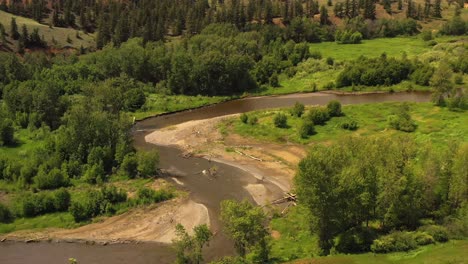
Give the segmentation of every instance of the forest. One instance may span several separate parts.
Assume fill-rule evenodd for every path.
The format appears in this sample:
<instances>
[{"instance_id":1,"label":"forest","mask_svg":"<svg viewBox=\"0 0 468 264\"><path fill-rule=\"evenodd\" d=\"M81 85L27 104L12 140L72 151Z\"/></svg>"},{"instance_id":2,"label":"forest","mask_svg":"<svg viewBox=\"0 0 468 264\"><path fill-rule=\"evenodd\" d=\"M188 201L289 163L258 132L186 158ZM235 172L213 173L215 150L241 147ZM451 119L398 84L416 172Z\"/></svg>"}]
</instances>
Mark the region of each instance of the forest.
<instances>
[{"instance_id":1,"label":"forest","mask_svg":"<svg viewBox=\"0 0 468 264\"><path fill-rule=\"evenodd\" d=\"M291 176L291 191L297 194L297 206L284 216L270 208L263 209L247 201L225 200L219 206L219 216L223 231L233 242L237 256L224 258L214 263L274 263L319 256L372 252L378 254L407 251L467 240L468 156L465 117L468 106L468 55L466 42L468 19L465 1L365 0L327 1L305 0L154 1L36 0L29 1L1 0L0 5L0 109L0 234L35 228L34 224L22 226L19 222L47 221L46 227L75 228L133 210L184 198L188 195L172 185L154 189L150 182L166 178L159 165L160 153L155 149L136 149L133 139L135 124L149 117L250 96L326 91L336 93L421 91L431 93L431 103L347 106L333 100L323 107L311 107L298 103L289 108L243 113L216 126L222 136L236 135L259 144L275 144L278 149L292 143L306 153L291 164L277 157L277 163L293 168L295 176ZM178 263L203 263L205 249L215 235L204 225L194 227L193 232L178 224L173 242ZM229 154L243 152L226 144L222 149ZM289 251L284 249L305 237L306 242ZM53 35L51 29L65 29L68 35ZM273 230L283 233L285 237L273 238ZM81 44L89 37L94 40L89 46ZM294 223L295 229L283 228Z\"/></svg>"}]
</instances>

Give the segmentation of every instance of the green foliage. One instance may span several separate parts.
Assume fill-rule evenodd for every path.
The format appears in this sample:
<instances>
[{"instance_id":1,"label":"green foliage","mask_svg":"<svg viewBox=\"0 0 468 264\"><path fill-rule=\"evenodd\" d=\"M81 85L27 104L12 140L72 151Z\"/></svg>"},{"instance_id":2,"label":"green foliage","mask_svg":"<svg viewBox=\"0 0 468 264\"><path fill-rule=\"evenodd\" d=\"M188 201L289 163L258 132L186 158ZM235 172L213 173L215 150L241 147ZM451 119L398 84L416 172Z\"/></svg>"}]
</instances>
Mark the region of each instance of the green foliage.
<instances>
[{"instance_id":1,"label":"green foliage","mask_svg":"<svg viewBox=\"0 0 468 264\"><path fill-rule=\"evenodd\" d=\"M240 115L240 119L242 123L246 124L247 123L249 118L247 114L245 113L244 113Z\"/></svg>"},{"instance_id":2,"label":"green foliage","mask_svg":"<svg viewBox=\"0 0 468 264\"><path fill-rule=\"evenodd\" d=\"M287 126L287 116L285 114L281 113L277 113L274 118L274 123L275 127L282 128L286 128Z\"/></svg>"},{"instance_id":3,"label":"green foliage","mask_svg":"<svg viewBox=\"0 0 468 264\"><path fill-rule=\"evenodd\" d=\"M138 174L138 160L135 154L134 153L130 153L126 155L125 156L120 167L120 173L132 179L136 177Z\"/></svg>"},{"instance_id":4,"label":"green foliage","mask_svg":"<svg viewBox=\"0 0 468 264\"><path fill-rule=\"evenodd\" d=\"M327 108L315 107L309 110L305 118L313 122L314 125L325 125L325 124L329 119L330 121L330 116L329 112Z\"/></svg>"},{"instance_id":5,"label":"green foliage","mask_svg":"<svg viewBox=\"0 0 468 264\"><path fill-rule=\"evenodd\" d=\"M181 224L176 224L176 239L173 240L173 246L176 252L176 263L180 264L191 263L200 263L204 261L202 251L204 246L209 244L209 241L213 235L209 229L207 225L198 225L193 228L194 236L189 235L185 229Z\"/></svg>"},{"instance_id":6,"label":"green foliage","mask_svg":"<svg viewBox=\"0 0 468 264\"><path fill-rule=\"evenodd\" d=\"M376 231L369 228L356 227L348 230L344 232L337 236L335 243L335 247L338 252L343 253L360 253L369 251L374 240L377 236Z\"/></svg>"},{"instance_id":7,"label":"green foliage","mask_svg":"<svg viewBox=\"0 0 468 264\"><path fill-rule=\"evenodd\" d=\"M387 253L392 252L407 251L415 249L418 246L414 238L414 235L410 232L404 232L396 231L388 235L381 237L373 242L372 247L371 245L371 250L376 253Z\"/></svg>"},{"instance_id":8,"label":"green foliage","mask_svg":"<svg viewBox=\"0 0 468 264\"><path fill-rule=\"evenodd\" d=\"M0 146L7 146L11 145L15 143L14 136L14 129L12 120L7 118L2 118L0 114Z\"/></svg>"},{"instance_id":9,"label":"green foliage","mask_svg":"<svg viewBox=\"0 0 468 264\"><path fill-rule=\"evenodd\" d=\"M69 180L68 175L66 175L60 170L56 168L54 168L48 172L44 169L40 169L38 173L34 178L34 181L37 187L38 188L43 190L46 189L56 189L61 187L65 187L69 185Z\"/></svg>"},{"instance_id":10,"label":"green foliage","mask_svg":"<svg viewBox=\"0 0 468 264\"><path fill-rule=\"evenodd\" d=\"M156 176L158 172L157 167L157 166L159 162L159 155L157 151L158 150L153 150L149 151L141 151L137 152L137 156L138 164L137 169L140 176L145 178L148 177L152 177Z\"/></svg>"},{"instance_id":11,"label":"green foliage","mask_svg":"<svg viewBox=\"0 0 468 264\"><path fill-rule=\"evenodd\" d=\"M417 126L415 122L412 119L409 113L409 106L406 104L402 104L395 112L393 115L388 116L388 123L391 128L405 132L412 132L416 130Z\"/></svg>"},{"instance_id":12,"label":"green foliage","mask_svg":"<svg viewBox=\"0 0 468 264\"><path fill-rule=\"evenodd\" d=\"M297 101L291 110L291 115L297 117L301 117L303 115L305 108L304 104L298 102Z\"/></svg>"},{"instance_id":13,"label":"green foliage","mask_svg":"<svg viewBox=\"0 0 468 264\"><path fill-rule=\"evenodd\" d=\"M358 123L356 121L352 120L348 121L346 121L342 123L341 124L341 128L345 129L346 130L354 131L358 129L359 127Z\"/></svg>"},{"instance_id":14,"label":"green foliage","mask_svg":"<svg viewBox=\"0 0 468 264\"><path fill-rule=\"evenodd\" d=\"M336 42L340 44L357 44L361 43L363 37L361 33L359 32L341 31L337 31L335 38Z\"/></svg>"},{"instance_id":15,"label":"green foliage","mask_svg":"<svg viewBox=\"0 0 468 264\"><path fill-rule=\"evenodd\" d=\"M392 58L387 58L384 53L380 58L369 59L365 58L361 58L347 66L345 68L338 76L336 82L337 88L354 85L364 85L371 86L396 84L408 78L412 69L412 63L407 60L399 60Z\"/></svg>"},{"instance_id":16,"label":"green foliage","mask_svg":"<svg viewBox=\"0 0 468 264\"><path fill-rule=\"evenodd\" d=\"M234 245L238 253L241 257L245 257L248 252L254 253L253 259L254 258L259 262L264 263L269 260L269 248L267 238L269 234L267 229L265 226L267 219L261 207L255 207L247 201L240 202L232 200L226 200L221 203L221 219L226 232L234 242Z\"/></svg>"},{"instance_id":17,"label":"green foliage","mask_svg":"<svg viewBox=\"0 0 468 264\"><path fill-rule=\"evenodd\" d=\"M141 205L145 205L149 204L156 203L168 200L174 197L174 193L170 191L163 189L156 191L152 189L148 188L139 188L137 192L136 198L137 199L133 200L133 203Z\"/></svg>"},{"instance_id":18,"label":"green foliage","mask_svg":"<svg viewBox=\"0 0 468 264\"><path fill-rule=\"evenodd\" d=\"M312 135L316 133L315 131L314 124L312 121L308 120L304 120L298 129L299 136L304 139L305 139Z\"/></svg>"},{"instance_id":19,"label":"green foliage","mask_svg":"<svg viewBox=\"0 0 468 264\"><path fill-rule=\"evenodd\" d=\"M258 118L257 116L253 116L249 118L248 123L248 124L252 126L257 124L258 122Z\"/></svg>"},{"instance_id":20,"label":"green foliage","mask_svg":"<svg viewBox=\"0 0 468 264\"><path fill-rule=\"evenodd\" d=\"M339 101L333 100L327 104L327 107L329 114L330 117L338 117L343 115L343 113L341 108L341 104Z\"/></svg>"},{"instance_id":21,"label":"green foliage","mask_svg":"<svg viewBox=\"0 0 468 264\"><path fill-rule=\"evenodd\" d=\"M51 192L43 192L35 194L27 192L16 199L15 204L15 212L18 216L25 217L32 217L49 213L67 211L69 207L70 203L70 194L66 189L62 189Z\"/></svg>"},{"instance_id":22,"label":"green foliage","mask_svg":"<svg viewBox=\"0 0 468 264\"><path fill-rule=\"evenodd\" d=\"M449 239L449 237L447 229L445 227L436 225L431 225L427 226L424 226L418 229L423 232L424 232L433 237L434 240L438 242L447 242Z\"/></svg>"},{"instance_id":23,"label":"green foliage","mask_svg":"<svg viewBox=\"0 0 468 264\"><path fill-rule=\"evenodd\" d=\"M125 191L118 189L114 186L105 186L98 191L94 190L86 191L83 196L78 200L72 202L69 208L69 212L73 217L76 222L80 222L87 221L94 217L104 214L112 215L117 211L118 205L127 201L127 195Z\"/></svg>"},{"instance_id":24,"label":"green foliage","mask_svg":"<svg viewBox=\"0 0 468 264\"><path fill-rule=\"evenodd\" d=\"M0 204L0 223L8 223L12 221L13 219L13 215L8 207L1 203Z\"/></svg>"}]
</instances>

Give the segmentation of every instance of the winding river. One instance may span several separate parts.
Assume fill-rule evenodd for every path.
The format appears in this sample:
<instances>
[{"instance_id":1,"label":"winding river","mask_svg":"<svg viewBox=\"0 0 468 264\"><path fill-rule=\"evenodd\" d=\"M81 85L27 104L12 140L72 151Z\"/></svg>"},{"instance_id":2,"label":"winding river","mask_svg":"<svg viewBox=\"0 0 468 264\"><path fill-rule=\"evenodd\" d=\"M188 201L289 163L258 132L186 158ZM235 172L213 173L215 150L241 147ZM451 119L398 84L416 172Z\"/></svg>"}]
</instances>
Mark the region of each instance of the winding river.
<instances>
[{"instance_id":1,"label":"winding river","mask_svg":"<svg viewBox=\"0 0 468 264\"><path fill-rule=\"evenodd\" d=\"M300 102L306 105L323 105L332 100L337 100L344 104L358 104L397 101L418 102L426 102L430 100L430 94L422 92L404 92L400 93L347 94L316 93L261 97L254 97L230 101L197 109L149 118L137 123L134 127L134 143L137 148L152 148L156 146L145 142L145 136L154 130L192 120L197 120L263 109L285 107L290 107L296 102ZM172 147L157 146L160 153L160 167L183 183L183 188L190 192L190 198L196 202L204 204L209 210L211 227L215 231L219 231L220 227L218 219L220 201L227 199L248 199L253 200L244 187L248 184L257 183L257 179L252 175L238 168L226 164L195 157L188 159L182 158L180 149ZM154 243L132 244L123 244L103 246L72 243L21 243L5 242L0 244L0 263L11 264L21 264L28 263L43 264L67 263L69 257L78 258L79 263L130 263L134 264L153 263L171 263L174 259L174 255L169 245ZM233 248L231 243L221 232L217 233L206 252L206 259L210 260L224 255L233 254ZM196 176L199 171L213 166L217 167L219 176L215 179ZM282 190L267 179L263 183L270 194L279 198L282 194Z\"/></svg>"}]
</instances>

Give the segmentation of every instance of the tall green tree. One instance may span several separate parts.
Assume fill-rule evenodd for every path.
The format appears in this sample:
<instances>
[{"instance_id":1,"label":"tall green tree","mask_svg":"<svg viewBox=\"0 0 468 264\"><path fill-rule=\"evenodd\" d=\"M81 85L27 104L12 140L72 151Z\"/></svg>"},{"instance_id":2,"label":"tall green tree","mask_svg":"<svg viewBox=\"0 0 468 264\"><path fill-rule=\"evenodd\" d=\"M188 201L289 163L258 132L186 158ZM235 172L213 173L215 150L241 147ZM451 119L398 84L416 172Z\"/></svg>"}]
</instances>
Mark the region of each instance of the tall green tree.
<instances>
[{"instance_id":1,"label":"tall green tree","mask_svg":"<svg viewBox=\"0 0 468 264\"><path fill-rule=\"evenodd\" d=\"M266 226L267 222L266 216L262 209L263 208L253 206L250 202L246 201L239 202L232 200L226 200L221 203L221 219L226 232L234 242L235 247L238 253L241 257L245 257L247 253L251 252L255 253L255 259L260 263L266 263L269 259L269 250L268 239L269 233Z\"/></svg>"},{"instance_id":2,"label":"tall green tree","mask_svg":"<svg viewBox=\"0 0 468 264\"><path fill-rule=\"evenodd\" d=\"M433 16L437 18L441 18L442 16L441 0L435 0L433 10Z\"/></svg>"},{"instance_id":3,"label":"tall green tree","mask_svg":"<svg viewBox=\"0 0 468 264\"><path fill-rule=\"evenodd\" d=\"M203 257L202 250L204 246L208 244L213 235L206 224L195 226L193 229L193 235L189 235L185 229L181 224L176 224L176 239L173 240L173 246L176 252L176 263L181 264L196 264L203 263Z\"/></svg>"},{"instance_id":4,"label":"tall green tree","mask_svg":"<svg viewBox=\"0 0 468 264\"><path fill-rule=\"evenodd\" d=\"M20 36L20 33L18 31L18 27L16 22L16 18L12 17L10 27L10 35L14 40L18 40Z\"/></svg>"}]
</instances>

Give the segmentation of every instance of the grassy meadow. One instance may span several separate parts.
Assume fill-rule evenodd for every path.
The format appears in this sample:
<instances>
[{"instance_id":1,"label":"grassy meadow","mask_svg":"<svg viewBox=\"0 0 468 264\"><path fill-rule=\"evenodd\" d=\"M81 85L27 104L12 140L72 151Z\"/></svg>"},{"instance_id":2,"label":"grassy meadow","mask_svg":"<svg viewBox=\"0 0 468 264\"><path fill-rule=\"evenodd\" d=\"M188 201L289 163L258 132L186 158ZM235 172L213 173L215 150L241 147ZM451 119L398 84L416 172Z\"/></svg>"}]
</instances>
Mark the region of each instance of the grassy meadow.
<instances>
[{"instance_id":1,"label":"grassy meadow","mask_svg":"<svg viewBox=\"0 0 468 264\"><path fill-rule=\"evenodd\" d=\"M8 33L10 26L12 18L16 18L16 22L18 26L20 33L23 23L27 28L29 33L33 32L35 28L39 29L39 35L44 37L45 41L52 47L61 48L70 47L78 49L82 46L86 48L95 46L95 42L94 35L90 34L86 34L85 32L71 28L50 27L47 25L39 23L35 20L19 16L14 15L0 10L0 23L4 25ZM13 42L10 42L10 46L12 50L16 50L16 47ZM71 38L71 43L67 43L67 37ZM54 45L52 39L54 39L58 44Z\"/></svg>"},{"instance_id":2,"label":"grassy meadow","mask_svg":"<svg viewBox=\"0 0 468 264\"><path fill-rule=\"evenodd\" d=\"M332 141L344 136L352 135L359 136L367 136L376 134L389 136L400 133L405 133L388 128L387 117L395 112L401 103L393 103L386 103L350 105L343 106L343 111L345 115L340 117L334 117L323 126L315 126L316 134L306 139L301 138L298 133L298 128L302 121L302 118L292 117L289 113L289 109L282 109L251 112L247 115L257 117L259 121L257 125L251 125L242 123L239 118L233 118L226 121L221 125L221 129L226 133L236 133L245 137L248 137L267 142L290 142L302 144L307 144ZM418 126L415 132L410 134L415 137L416 141L422 143L427 142L431 142L437 145L444 145L448 141L453 139L468 142L468 115L464 112L456 112L450 111L446 108L437 107L430 103L409 103L411 116ZM273 118L279 111L288 114L288 128L278 128L273 125ZM350 131L341 128L341 124L350 121L356 121L359 127L356 131Z\"/></svg>"}]
</instances>

